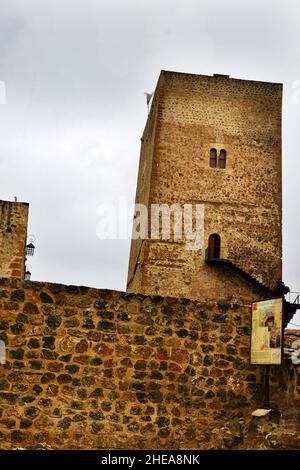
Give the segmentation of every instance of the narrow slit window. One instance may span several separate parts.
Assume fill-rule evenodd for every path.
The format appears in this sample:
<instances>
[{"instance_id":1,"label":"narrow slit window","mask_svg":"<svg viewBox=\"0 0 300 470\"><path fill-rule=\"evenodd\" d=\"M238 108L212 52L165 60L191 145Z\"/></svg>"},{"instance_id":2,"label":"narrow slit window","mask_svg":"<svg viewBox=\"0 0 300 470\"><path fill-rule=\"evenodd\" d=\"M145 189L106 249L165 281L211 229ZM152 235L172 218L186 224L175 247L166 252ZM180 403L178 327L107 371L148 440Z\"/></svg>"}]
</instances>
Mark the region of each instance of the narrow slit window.
<instances>
[{"instance_id":1,"label":"narrow slit window","mask_svg":"<svg viewBox=\"0 0 300 470\"><path fill-rule=\"evenodd\" d=\"M210 167L215 168L217 167L217 150L214 148L213 147L210 151Z\"/></svg>"},{"instance_id":2,"label":"narrow slit window","mask_svg":"<svg viewBox=\"0 0 300 470\"><path fill-rule=\"evenodd\" d=\"M226 150L222 149L220 152L219 159L219 168L220 168L224 169L226 166Z\"/></svg>"}]
</instances>

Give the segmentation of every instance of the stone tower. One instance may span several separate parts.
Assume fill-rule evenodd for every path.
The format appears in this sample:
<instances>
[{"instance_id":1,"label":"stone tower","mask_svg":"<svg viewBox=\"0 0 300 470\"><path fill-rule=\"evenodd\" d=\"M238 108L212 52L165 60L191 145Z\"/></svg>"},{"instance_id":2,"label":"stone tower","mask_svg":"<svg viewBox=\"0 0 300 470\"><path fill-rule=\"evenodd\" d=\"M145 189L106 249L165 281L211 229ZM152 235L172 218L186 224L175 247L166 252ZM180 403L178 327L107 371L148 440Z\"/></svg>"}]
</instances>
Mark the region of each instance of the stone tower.
<instances>
[{"instance_id":1,"label":"stone tower","mask_svg":"<svg viewBox=\"0 0 300 470\"><path fill-rule=\"evenodd\" d=\"M29 206L27 203L0 201L0 277L24 279L25 263L25 256L27 233L28 210Z\"/></svg>"},{"instance_id":2,"label":"stone tower","mask_svg":"<svg viewBox=\"0 0 300 470\"><path fill-rule=\"evenodd\" d=\"M128 276L128 291L205 300L247 303L271 295L281 277L282 240L281 144L282 84L233 79L223 75L205 76L162 71L154 95L151 108L142 138L136 198L136 203L144 204L149 208L154 204L204 204L204 244L199 250L187 250L184 243L163 239L132 240Z\"/></svg>"}]
</instances>

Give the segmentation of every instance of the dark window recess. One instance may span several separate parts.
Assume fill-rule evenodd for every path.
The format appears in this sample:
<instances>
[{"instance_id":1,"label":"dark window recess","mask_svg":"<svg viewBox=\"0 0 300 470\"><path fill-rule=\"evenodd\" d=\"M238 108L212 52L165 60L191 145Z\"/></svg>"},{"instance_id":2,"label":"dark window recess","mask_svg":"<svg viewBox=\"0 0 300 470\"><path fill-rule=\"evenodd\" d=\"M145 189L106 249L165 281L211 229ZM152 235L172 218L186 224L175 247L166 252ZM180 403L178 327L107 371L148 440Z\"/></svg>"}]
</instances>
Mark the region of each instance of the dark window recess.
<instances>
[{"instance_id":1,"label":"dark window recess","mask_svg":"<svg viewBox=\"0 0 300 470\"><path fill-rule=\"evenodd\" d=\"M226 150L222 149L220 152L219 159L219 166L218 164L219 168L220 168L224 169L226 166Z\"/></svg>"},{"instance_id":2,"label":"dark window recess","mask_svg":"<svg viewBox=\"0 0 300 470\"><path fill-rule=\"evenodd\" d=\"M214 148L213 147L210 151L210 167L215 168L217 167L217 150Z\"/></svg>"},{"instance_id":3,"label":"dark window recess","mask_svg":"<svg viewBox=\"0 0 300 470\"><path fill-rule=\"evenodd\" d=\"M221 239L219 235L217 234L211 234L209 238L209 258L218 259L220 258L221 244Z\"/></svg>"}]
</instances>

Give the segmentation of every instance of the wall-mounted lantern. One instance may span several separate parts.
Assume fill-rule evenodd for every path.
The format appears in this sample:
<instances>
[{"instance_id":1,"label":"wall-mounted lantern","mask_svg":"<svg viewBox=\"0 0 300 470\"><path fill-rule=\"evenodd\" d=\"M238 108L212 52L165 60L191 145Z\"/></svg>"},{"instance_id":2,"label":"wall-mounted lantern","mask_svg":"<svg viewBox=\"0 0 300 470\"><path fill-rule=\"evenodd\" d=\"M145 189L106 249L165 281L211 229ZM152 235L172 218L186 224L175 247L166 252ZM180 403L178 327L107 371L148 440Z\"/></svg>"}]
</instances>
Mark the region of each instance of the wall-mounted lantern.
<instances>
[{"instance_id":1,"label":"wall-mounted lantern","mask_svg":"<svg viewBox=\"0 0 300 470\"><path fill-rule=\"evenodd\" d=\"M34 254L35 247L34 243L35 241L35 237L33 235L29 235L28 238L28 242L26 246L26 256L33 256Z\"/></svg>"},{"instance_id":2,"label":"wall-mounted lantern","mask_svg":"<svg viewBox=\"0 0 300 470\"><path fill-rule=\"evenodd\" d=\"M28 270L26 270L25 275L25 280L28 280L28 282L31 278L31 272Z\"/></svg>"},{"instance_id":3,"label":"wall-mounted lantern","mask_svg":"<svg viewBox=\"0 0 300 470\"><path fill-rule=\"evenodd\" d=\"M34 255L35 245L34 247L33 243L30 243L26 245L26 256L32 256Z\"/></svg>"}]
</instances>

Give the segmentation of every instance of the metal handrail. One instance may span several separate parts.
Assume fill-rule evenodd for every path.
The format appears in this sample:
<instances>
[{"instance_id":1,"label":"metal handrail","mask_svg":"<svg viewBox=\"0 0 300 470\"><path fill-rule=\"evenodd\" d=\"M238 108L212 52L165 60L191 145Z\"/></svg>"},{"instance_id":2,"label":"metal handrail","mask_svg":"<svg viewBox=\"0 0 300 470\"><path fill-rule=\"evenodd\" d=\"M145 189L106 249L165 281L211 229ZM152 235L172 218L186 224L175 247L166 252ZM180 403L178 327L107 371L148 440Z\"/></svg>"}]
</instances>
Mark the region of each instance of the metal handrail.
<instances>
[{"instance_id":1,"label":"metal handrail","mask_svg":"<svg viewBox=\"0 0 300 470\"><path fill-rule=\"evenodd\" d=\"M289 302L291 303L300 305L300 292L289 292L288 294Z\"/></svg>"}]
</instances>

